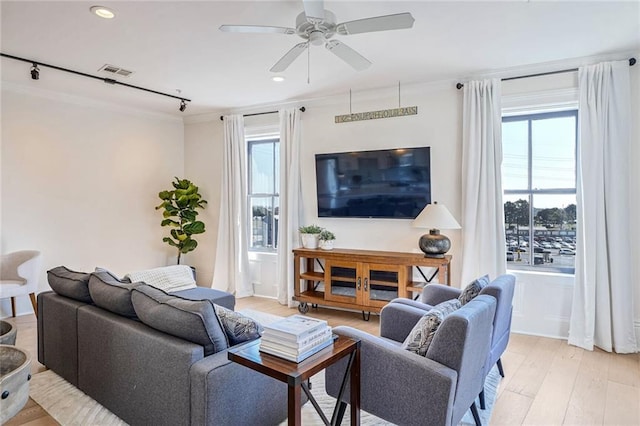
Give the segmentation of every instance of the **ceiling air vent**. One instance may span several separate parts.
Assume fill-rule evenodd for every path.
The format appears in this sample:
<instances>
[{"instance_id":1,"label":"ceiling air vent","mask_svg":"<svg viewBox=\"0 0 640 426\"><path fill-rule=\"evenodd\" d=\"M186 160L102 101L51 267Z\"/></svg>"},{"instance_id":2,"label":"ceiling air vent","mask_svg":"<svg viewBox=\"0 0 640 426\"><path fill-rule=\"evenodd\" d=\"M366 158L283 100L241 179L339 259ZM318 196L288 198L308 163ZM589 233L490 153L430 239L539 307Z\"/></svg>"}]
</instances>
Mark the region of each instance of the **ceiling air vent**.
<instances>
[{"instance_id":1,"label":"ceiling air vent","mask_svg":"<svg viewBox=\"0 0 640 426\"><path fill-rule=\"evenodd\" d=\"M133 72L133 71L128 70L115 66L107 64L106 64L98 70L102 72L108 73L113 75L117 75L121 76L126 77L130 76Z\"/></svg>"}]
</instances>

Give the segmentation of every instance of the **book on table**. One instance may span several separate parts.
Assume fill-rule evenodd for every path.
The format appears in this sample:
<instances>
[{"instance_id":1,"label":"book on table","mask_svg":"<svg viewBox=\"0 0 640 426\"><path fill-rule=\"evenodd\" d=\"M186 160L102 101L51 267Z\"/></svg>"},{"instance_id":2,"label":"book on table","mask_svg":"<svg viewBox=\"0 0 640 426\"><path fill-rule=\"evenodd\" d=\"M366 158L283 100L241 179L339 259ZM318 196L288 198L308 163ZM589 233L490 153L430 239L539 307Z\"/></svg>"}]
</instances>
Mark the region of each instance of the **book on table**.
<instances>
[{"instance_id":1,"label":"book on table","mask_svg":"<svg viewBox=\"0 0 640 426\"><path fill-rule=\"evenodd\" d=\"M293 315L264 326L260 347L260 351L274 355L295 362L299 362L326 347L332 343L332 330L328 325L327 321L300 315Z\"/></svg>"},{"instance_id":2,"label":"book on table","mask_svg":"<svg viewBox=\"0 0 640 426\"><path fill-rule=\"evenodd\" d=\"M313 347L309 350L303 353L298 354L294 354L290 352L285 350L281 350L274 348L270 346L265 346L262 342L260 346L260 351L268 354L272 355L294 362L298 363L315 354L319 352L332 344L334 340L330 334L328 338L321 343Z\"/></svg>"},{"instance_id":3,"label":"book on table","mask_svg":"<svg viewBox=\"0 0 640 426\"><path fill-rule=\"evenodd\" d=\"M285 340L292 342L298 343L308 337L315 332L328 328L328 324L327 321L301 315L293 315L279 320L264 326L264 335Z\"/></svg>"}]
</instances>

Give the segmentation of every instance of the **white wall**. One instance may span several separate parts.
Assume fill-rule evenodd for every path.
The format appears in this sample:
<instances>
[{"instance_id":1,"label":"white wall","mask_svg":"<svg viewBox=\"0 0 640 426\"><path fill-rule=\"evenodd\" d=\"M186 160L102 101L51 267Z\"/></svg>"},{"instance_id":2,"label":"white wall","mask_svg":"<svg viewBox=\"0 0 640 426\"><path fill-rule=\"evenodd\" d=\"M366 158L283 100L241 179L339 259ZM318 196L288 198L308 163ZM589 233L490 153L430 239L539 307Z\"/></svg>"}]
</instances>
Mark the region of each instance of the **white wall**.
<instances>
[{"instance_id":1,"label":"white wall","mask_svg":"<svg viewBox=\"0 0 640 426\"><path fill-rule=\"evenodd\" d=\"M192 121L185 126L185 176L198 186L201 194L208 203L206 208L200 212L198 218L205 223L205 233L197 236L198 246L196 250L185 255L183 263L196 267L198 285L211 287L214 272L217 237L218 220L220 203L221 174L223 150L223 130L222 121L216 118L205 121Z\"/></svg>"},{"instance_id":2,"label":"white wall","mask_svg":"<svg viewBox=\"0 0 640 426\"><path fill-rule=\"evenodd\" d=\"M138 113L83 99L57 94L24 90L19 87L4 85L2 91L2 184L1 253L24 249L37 249L43 252L43 270L40 276L39 291L49 289L45 271L60 264L81 271L91 271L97 266L106 267L121 275L133 270L165 265L175 261L173 250L161 241L166 229L160 228L161 214L153 209L159 202L157 192L169 188L174 176L182 176L184 169L184 136L182 120ZM31 313L31 308L27 298L18 298L18 313ZM10 315L10 305L8 299L0 305L0 316Z\"/></svg>"}]
</instances>

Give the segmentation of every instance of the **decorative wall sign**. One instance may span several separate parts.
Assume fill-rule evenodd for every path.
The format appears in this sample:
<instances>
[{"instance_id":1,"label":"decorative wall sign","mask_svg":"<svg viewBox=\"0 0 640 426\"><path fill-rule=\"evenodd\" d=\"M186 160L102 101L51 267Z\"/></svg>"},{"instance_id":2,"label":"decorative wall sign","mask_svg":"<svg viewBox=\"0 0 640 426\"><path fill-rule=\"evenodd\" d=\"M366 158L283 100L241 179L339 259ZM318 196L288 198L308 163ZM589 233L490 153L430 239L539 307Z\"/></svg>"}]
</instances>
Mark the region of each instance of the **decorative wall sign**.
<instances>
[{"instance_id":1,"label":"decorative wall sign","mask_svg":"<svg viewBox=\"0 0 640 426\"><path fill-rule=\"evenodd\" d=\"M411 107L406 107L366 112L341 115L335 116L335 123L341 123L367 120L387 118L413 115L417 115L418 111L418 106L413 106Z\"/></svg>"}]
</instances>

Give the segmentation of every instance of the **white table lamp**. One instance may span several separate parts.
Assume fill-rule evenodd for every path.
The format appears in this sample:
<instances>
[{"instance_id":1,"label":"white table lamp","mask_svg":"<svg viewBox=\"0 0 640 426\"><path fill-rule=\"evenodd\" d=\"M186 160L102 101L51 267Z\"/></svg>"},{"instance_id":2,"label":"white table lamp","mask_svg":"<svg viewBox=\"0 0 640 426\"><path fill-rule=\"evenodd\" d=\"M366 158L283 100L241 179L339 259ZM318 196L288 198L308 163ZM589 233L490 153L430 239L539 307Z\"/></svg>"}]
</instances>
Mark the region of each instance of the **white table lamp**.
<instances>
[{"instance_id":1,"label":"white table lamp","mask_svg":"<svg viewBox=\"0 0 640 426\"><path fill-rule=\"evenodd\" d=\"M440 234L440 229L461 229L460 225L449 211L444 205L436 203L428 204L414 220L412 226L416 228L430 228L429 233L421 236L419 242L420 249L425 253L425 257L443 258L445 253L450 249L451 245L449 238L444 235Z\"/></svg>"}]
</instances>

